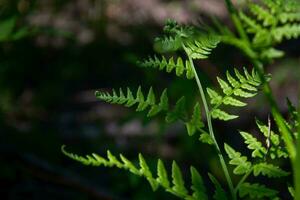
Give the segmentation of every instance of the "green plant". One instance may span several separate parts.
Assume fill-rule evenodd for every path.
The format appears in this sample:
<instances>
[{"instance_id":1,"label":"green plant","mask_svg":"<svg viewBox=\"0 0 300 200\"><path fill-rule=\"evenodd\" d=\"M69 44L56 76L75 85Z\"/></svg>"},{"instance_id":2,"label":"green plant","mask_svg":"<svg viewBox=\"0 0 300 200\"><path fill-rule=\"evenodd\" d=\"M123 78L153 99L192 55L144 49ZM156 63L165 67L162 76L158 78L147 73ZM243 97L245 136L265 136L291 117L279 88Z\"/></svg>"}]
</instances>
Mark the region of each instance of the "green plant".
<instances>
[{"instance_id":1,"label":"green plant","mask_svg":"<svg viewBox=\"0 0 300 200\"><path fill-rule=\"evenodd\" d=\"M67 152L64 145L61 149L65 155L86 165L113 167L127 170L136 175L144 177L148 180L153 190L162 187L167 191L183 199L196 200L213 198L218 200L243 198L260 199L279 199L279 193L277 189L272 189L261 183L250 182L249 177L265 176L269 178L280 178L294 174L294 187L286 186L295 200L300 198L299 170L300 164L299 154L300 149L298 136L299 130L299 115L294 106L288 101L290 120L286 120L280 112L269 85L270 77L264 73L265 64L284 55L283 51L275 49L275 45L286 39L296 38L300 37L300 6L298 2L290 0L264 0L259 4L248 1L249 14L235 8L230 0L225 0L230 15L237 31L238 35L228 29L215 20L215 26L202 28L191 26L178 25L175 21L168 20L164 28L164 35L156 40L154 45L157 52L167 55L150 57L139 64L143 68L156 68L170 73L174 70L176 75L196 81L201 99L201 103L196 103L191 114L186 109L186 104L184 96L179 99L174 106L170 106L166 88L161 94L158 101L152 88L145 94L139 86L135 95L128 87L125 95L123 88L111 93L96 91L96 97L109 103L123 105L127 107L137 106L136 111L147 111L147 116L152 117L159 114L165 116L166 122L171 123L178 120L182 121L185 125L189 136L199 133L199 140L214 147L219 158L220 164L227 182L227 188L226 193L223 187L213 175L209 173L209 177L215 188L214 195L208 195L206 187L201 176L193 165L190 170L191 178L191 193L186 187L179 167L174 160L172 166L171 179L161 159L157 163L157 177L153 174L143 156L139 153L139 168L120 153L119 159L108 150L106 159L96 154L81 156ZM243 107L247 105L242 99L253 98L257 93L261 87L271 109L271 113L277 127L277 131L272 131L270 118L267 125L256 119L257 126L265 140L264 142L245 131L240 131L241 137L250 151L252 156L243 155L228 144L224 143L224 150L217 141L212 122L213 119L228 121L238 118L240 116L225 110L231 107ZM206 59L220 42L234 46L240 50L252 63L253 67L251 72L244 67L242 72L234 68L234 73L226 72L226 79L217 77L221 92L215 89L209 88L205 90L194 66L194 61L200 59ZM277 159L289 159L293 168L292 173L282 169L276 163ZM238 183L234 183L227 164L234 165L233 174L240 176ZM202 118L200 105L203 105L207 126ZM183 52L185 56L169 56L170 53ZM228 155L225 159L224 151Z\"/></svg>"}]
</instances>

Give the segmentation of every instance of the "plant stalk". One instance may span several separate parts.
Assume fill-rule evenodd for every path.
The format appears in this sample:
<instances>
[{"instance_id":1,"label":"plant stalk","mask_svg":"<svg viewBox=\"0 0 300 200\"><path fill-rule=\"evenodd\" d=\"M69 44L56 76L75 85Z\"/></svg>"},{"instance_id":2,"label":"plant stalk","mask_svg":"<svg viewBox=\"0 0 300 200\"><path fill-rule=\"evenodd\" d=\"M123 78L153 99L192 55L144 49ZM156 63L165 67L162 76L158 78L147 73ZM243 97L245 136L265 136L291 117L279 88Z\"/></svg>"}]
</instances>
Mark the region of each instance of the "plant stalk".
<instances>
[{"instance_id":1,"label":"plant stalk","mask_svg":"<svg viewBox=\"0 0 300 200\"><path fill-rule=\"evenodd\" d=\"M228 186L230 190L231 196L233 200L236 200L236 196L235 196L233 184L230 176L229 173L226 163L222 154L219 146L214 135L210 111L207 103L204 91L196 70L194 66L193 59L187 54L189 61L191 67L195 76L195 79L197 83L201 98L203 103L208 125L209 133L213 141L222 167ZM186 53L187 53L186 49L187 48L183 47Z\"/></svg>"}]
</instances>

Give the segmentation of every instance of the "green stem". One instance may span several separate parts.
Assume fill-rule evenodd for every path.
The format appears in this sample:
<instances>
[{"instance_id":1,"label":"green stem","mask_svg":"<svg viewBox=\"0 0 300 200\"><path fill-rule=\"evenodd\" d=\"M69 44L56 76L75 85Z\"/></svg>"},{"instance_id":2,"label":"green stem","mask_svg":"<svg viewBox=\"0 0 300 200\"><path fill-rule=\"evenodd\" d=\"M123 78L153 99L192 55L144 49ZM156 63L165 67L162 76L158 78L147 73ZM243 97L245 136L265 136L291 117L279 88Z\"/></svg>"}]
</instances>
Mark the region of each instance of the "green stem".
<instances>
[{"instance_id":1,"label":"green stem","mask_svg":"<svg viewBox=\"0 0 300 200\"><path fill-rule=\"evenodd\" d=\"M195 79L197 83L201 98L203 103L208 125L209 133L213 141L216 148L217 152L223 171L233 200L236 200L236 196L235 196L233 184L226 164L224 158L222 154L219 146L214 135L214 134L211 117L210 112L206 99L204 91L202 85L198 76L196 70L194 66L193 60L188 54L185 47L183 47L189 59L189 62L195 76Z\"/></svg>"},{"instance_id":2,"label":"green stem","mask_svg":"<svg viewBox=\"0 0 300 200\"><path fill-rule=\"evenodd\" d=\"M225 0L227 8L227 9L234 24L240 36L243 40L249 44L250 44L248 36L245 31L240 20L239 19L238 14L237 16L237 11L231 1L232 0Z\"/></svg>"}]
</instances>

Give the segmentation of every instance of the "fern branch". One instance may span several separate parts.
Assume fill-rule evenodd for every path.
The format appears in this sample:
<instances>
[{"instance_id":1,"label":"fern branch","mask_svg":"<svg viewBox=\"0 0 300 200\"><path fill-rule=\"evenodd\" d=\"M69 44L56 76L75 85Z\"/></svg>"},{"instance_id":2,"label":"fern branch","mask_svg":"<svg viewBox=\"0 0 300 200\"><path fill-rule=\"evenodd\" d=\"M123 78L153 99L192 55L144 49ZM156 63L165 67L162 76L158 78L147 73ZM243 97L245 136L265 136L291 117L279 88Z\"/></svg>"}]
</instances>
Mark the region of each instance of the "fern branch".
<instances>
[{"instance_id":1,"label":"fern branch","mask_svg":"<svg viewBox=\"0 0 300 200\"><path fill-rule=\"evenodd\" d=\"M175 62L173 57L172 57L167 60L163 55L161 59L160 59L156 56L152 57L154 58L150 57L148 59L138 63L141 67L150 68L148 67L156 68L160 70L164 70L169 73L171 73L174 68L177 76L181 76L186 75L184 76L188 79L193 79L194 77L194 75L188 61L185 61L185 63L181 57L178 57L176 61Z\"/></svg>"},{"instance_id":2,"label":"fern branch","mask_svg":"<svg viewBox=\"0 0 300 200\"><path fill-rule=\"evenodd\" d=\"M80 156L73 153L70 153L65 150L65 146L62 146L62 152L68 157L85 165L111 167L115 167L126 170L138 176L143 177L148 181L154 191L156 191L158 188L160 186L170 193L174 195L182 198L188 200L196 200L203 199L207 199L206 189L204 185L201 177L197 170L193 167L191 167L192 186L191 185L192 193L193 194L189 194L189 192L185 185L180 169L174 160L172 166L172 177L171 182L168 176L167 171L162 161L158 159L157 166L157 177L155 178L152 173L147 163L142 154L139 154L139 167L137 167L121 153L119 159L115 156L109 151L107 151L107 158L104 158L94 153L90 155L84 156Z\"/></svg>"},{"instance_id":3,"label":"fern branch","mask_svg":"<svg viewBox=\"0 0 300 200\"><path fill-rule=\"evenodd\" d=\"M120 87L118 94L114 89L112 94L105 92L96 91L95 94L97 98L104 101L112 104L116 104L123 105L127 107L131 107L137 103L137 107L136 111L143 111L149 107L151 108L148 112L147 116L150 117L155 115L162 111L167 111L169 106L168 101L167 91L166 89L162 92L159 103L156 103L156 99L152 87L149 90L148 94L146 98L145 97L141 89L141 87L139 87L136 93L135 97L132 92L128 87L127 90L127 95L125 96L123 91Z\"/></svg>"},{"instance_id":4,"label":"fern branch","mask_svg":"<svg viewBox=\"0 0 300 200\"><path fill-rule=\"evenodd\" d=\"M218 77L217 78L219 84L222 89L224 96L220 95L214 89L207 88L207 92L210 98L210 104L214 105L211 111L213 118L217 118L225 121L237 118L239 116L229 114L226 112L218 108L222 105L229 105L237 107L242 107L247 105L243 102L235 98L238 97L249 98L255 96L257 91L257 87L261 84L260 80L253 69L251 76L248 71L244 67L244 75L240 74L238 70L234 69L236 77L231 76L228 70L226 74L228 82Z\"/></svg>"}]
</instances>

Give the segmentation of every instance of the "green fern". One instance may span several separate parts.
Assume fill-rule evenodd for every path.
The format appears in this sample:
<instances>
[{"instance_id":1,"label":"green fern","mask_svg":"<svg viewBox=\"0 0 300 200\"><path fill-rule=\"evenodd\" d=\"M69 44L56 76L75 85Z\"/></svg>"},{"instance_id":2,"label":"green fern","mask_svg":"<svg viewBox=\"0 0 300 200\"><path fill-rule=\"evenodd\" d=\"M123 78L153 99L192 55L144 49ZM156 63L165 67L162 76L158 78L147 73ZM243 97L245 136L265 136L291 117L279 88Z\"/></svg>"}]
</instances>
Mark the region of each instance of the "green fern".
<instances>
[{"instance_id":1,"label":"green fern","mask_svg":"<svg viewBox=\"0 0 300 200\"><path fill-rule=\"evenodd\" d=\"M239 14L240 19L244 22L244 25L248 33L253 35L252 43L255 49L260 53L260 58L270 60L283 56L283 52L279 50L275 50L272 46L281 42L285 39L299 38L300 34L300 13L299 4L292 0L262 0L262 4L252 3L253 2L247 3L252 16L246 15L244 12L240 11Z\"/></svg>"},{"instance_id":2,"label":"green fern","mask_svg":"<svg viewBox=\"0 0 300 200\"><path fill-rule=\"evenodd\" d=\"M150 107L150 109L148 112L147 116L150 117L155 115L162 111L167 111L169 106L168 101L167 91L166 89L162 92L159 103L156 103L156 99L152 87L149 90L148 94L146 98L145 97L141 89L141 87L139 87L136 93L135 97L132 92L128 87L127 90L127 95L125 96L123 91L120 87L118 94L115 90L113 90L113 94L110 94L106 92L102 92L96 91L95 94L98 99L105 101L109 103L114 104L124 105L127 107L131 107L137 103L137 107L136 111L143 111Z\"/></svg>"},{"instance_id":3,"label":"green fern","mask_svg":"<svg viewBox=\"0 0 300 200\"><path fill-rule=\"evenodd\" d=\"M191 68L188 60L185 61L180 57L177 58L176 62L175 62L173 57L171 57L167 60L163 55L161 60L156 56L152 57L154 58L149 57L149 59L145 60L142 62L138 62L138 64L142 67L148 68L152 67L153 68L157 68L160 70L164 70L169 73L171 73L174 68L177 76L181 76L186 75L184 76L188 79L192 79L195 77Z\"/></svg>"},{"instance_id":4,"label":"green fern","mask_svg":"<svg viewBox=\"0 0 300 200\"><path fill-rule=\"evenodd\" d=\"M218 36L209 34L210 35L201 35L196 38L192 41L188 41L184 44L186 49L187 54L193 59L206 59L211 53L212 49L216 48L220 40Z\"/></svg>"},{"instance_id":5,"label":"green fern","mask_svg":"<svg viewBox=\"0 0 300 200\"><path fill-rule=\"evenodd\" d=\"M260 199L265 198L274 199L278 193L277 191L266 187L265 185L257 184L258 183L252 184L245 182L239 188L239 196L242 198L249 195L251 199Z\"/></svg>"},{"instance_id":6,"label":"green fern","mask_svg":"<svg viewBox=\"0 0 300 200\"><path fill-rule=\"evenodd\" d=\"M172 171L171 175L172 177L171 182L168 176L167 171L162 161L158 159L157 166L157 177L155 178L152 173L149 167L142 154L139 154L139 167L136 167L134 164L121 154L119 159L115 156L109 151L107 151L107 159L102 157L97 154L88 155L84 157L76 155L77 154L70 153L65 150L65 146L62 146L62 152L68 157L85 165L111 167L115 167L126 170L138 176L144 177L149 183L155 192L159 187L163 187L166 191L184 199L189 200L195 200L202 199L207 199L206 189L203 183L202 178L198 172L194 167L191 167L192 186L191 184L192 193L185 187L185 183L183 179L182 174L178 166L174 160L172 166Z\"/></svg>"},{"instance_id":7,"label":"green fern","mask_svg":"<svg viewBox=\"0 0 300 200\"><path fill-rule=\"evenodd\" d=\"M261 175L266 176L270 178L275 178L287 176L289 175L289 173L283 170L279 167L274 165L262 162L263 163L255 164L253 167L253 172L254 176L256 176Z\"/></svg>"},{"instance_id":8,"label":"green fern","mask_svg":"<svg viewBox=\"0 0 300 200\"><path fill-rule=\"evenodd\" d=\"M237 97L248 98L255 96L257 91L257 87L262 83L257 75L253 69L251 76L248 71L244 67L244 76L236 69L234 69L236 77L235 79L227 70L226 74L228 82L218 77L217 78L219 84L223 92L224 96L220 94L211 88L207 88L207 92L209 96L210 100L210 104L213 106L211 110L211 114L213 118L228 121L226 120L231 120L236 118L239 116L230 114L218 108L222 105L228 105L238 107L242 107L248 105L237 98Z\"/></svg>"}]
</instances>

